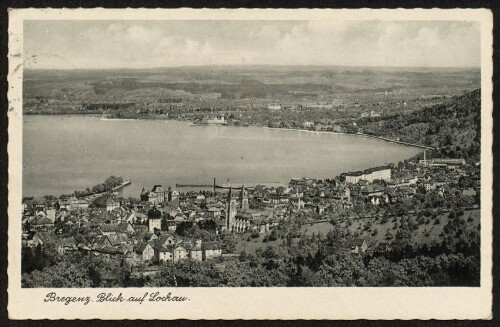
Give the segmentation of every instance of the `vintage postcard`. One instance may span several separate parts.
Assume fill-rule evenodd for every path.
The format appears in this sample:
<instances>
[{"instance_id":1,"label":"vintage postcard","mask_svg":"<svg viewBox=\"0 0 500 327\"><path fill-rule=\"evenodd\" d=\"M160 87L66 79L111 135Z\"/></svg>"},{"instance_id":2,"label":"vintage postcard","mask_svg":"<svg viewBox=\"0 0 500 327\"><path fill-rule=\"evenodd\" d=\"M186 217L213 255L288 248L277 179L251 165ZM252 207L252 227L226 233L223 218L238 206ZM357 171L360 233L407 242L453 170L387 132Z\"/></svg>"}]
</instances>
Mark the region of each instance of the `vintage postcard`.
<instances>
[{"instance_id":1,"label":"vintage postcard","mask_svg":"<svg viewBox=\"0 0 500 327\"><path fill-rule=\"evenodd\" d=\"M13 9L9 11L9 168L8 310L10 319L492 319L492 13L484 9L422 10L357 10L73 9Z\"/></svg>"}]
</instances>

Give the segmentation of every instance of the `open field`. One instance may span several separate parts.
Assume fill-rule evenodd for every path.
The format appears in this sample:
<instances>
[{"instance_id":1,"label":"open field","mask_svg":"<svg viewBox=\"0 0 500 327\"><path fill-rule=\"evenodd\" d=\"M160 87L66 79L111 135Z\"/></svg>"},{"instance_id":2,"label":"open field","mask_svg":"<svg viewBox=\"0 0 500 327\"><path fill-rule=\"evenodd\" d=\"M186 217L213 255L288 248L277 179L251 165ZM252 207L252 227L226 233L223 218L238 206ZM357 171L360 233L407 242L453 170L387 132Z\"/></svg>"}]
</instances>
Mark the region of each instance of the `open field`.
<instances>
[{"instance_id":1,"label":"open field","mask_svg":"<svg viewBox=\"0 0 500 327\"><path fill-rule=\"evenodd\" d=\"M389 230L394 237L397 232L401 223L401 217L389 219L386 223L382 223L380 218L354 219L349 227L345 221L340 224L340 228L349 228L352 234L357 234L361 238L366 238L369 244L373 246L381 242L389 242L395 239L387 239L386 236ZM442 236L441 234L449 219L448 217L449 213L443 213L435 219L429 218L429 222L418 226L412 237L413 242L417 244L431 244L436 241L439 242ZM254 253L259 248L265 249L268 246L276 246L282 243L282 239L264 242L265 233L261 235L257 238L248 240L249 234L237 239L236 248L236 253L240 253L244 251L249 254ZM313 225L307 224L303 226L301 231L309 236L313 234L317 235L320 233L324 236L335 227L329 222L322 222ZM477 228L480 222L480 209L474 209L465 212L461 219L467 220L467 229ZM373 235L374 228L378 231L376 235Z\"/></svg>"},{"instance_id":2,"label":"open field","mask_svg":"<svg viewBox=\"0 0 500 327\"><path fill-rule=\"evenodd\" d=\"M250 238L250 242L247 239L250 233L243 238L237 240L236 247L236 253L240 253L244 251L248 254L253 254L259 248L265 249L268 246L276 246L282 243L284 240L280 239L273 241L269 241L265 242L263 241L265 234L260 235L259 238Z\"/></svg>"},{"instance_id":3,"label":"open field","mask_svg":"<svg viewBox=\"0 0 500 327\"><path fill-rule=\"evenodd\" d=\"M399 228L394 227L401 224L401 218L391 218L386 223L382 223L380 218L368 218L366 219L356 219L352 221L352 225L348 227L346 222L342 222L340 225L341 228L348 228L353 234L357 233L359 237L367 239L370 244L376 244L380 242L385 242L392 241L385 238L389 229L394 236ZM435 241L439 241L444 227L449 222L448 213L443 213L434 220L430 217L429 224L424 223L418 226L413 235L413 242L420 244L430 244ZM332 223L327 222L311 225L304 225L301 231L308 235L321 233L325 236L333 227ZM480 209L473 209L475 210L465 211L464 216L460 219L467 219L467 229L477 228L480 221ZM378 231L376 235L372 235L375 228ZM366 227L371 225L371 227Z\"/></svg>"}]
</instances>

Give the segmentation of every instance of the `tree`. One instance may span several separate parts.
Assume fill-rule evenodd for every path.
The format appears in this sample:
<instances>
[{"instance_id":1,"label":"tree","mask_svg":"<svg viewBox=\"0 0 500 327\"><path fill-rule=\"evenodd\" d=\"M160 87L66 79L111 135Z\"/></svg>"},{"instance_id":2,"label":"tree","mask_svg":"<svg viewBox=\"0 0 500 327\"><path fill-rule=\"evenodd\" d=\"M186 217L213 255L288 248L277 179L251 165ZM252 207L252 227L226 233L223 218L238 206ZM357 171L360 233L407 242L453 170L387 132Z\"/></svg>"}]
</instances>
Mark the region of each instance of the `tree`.
<instances>
[{"instance_id":1,"label":"tree","mask_svg":"<svg viewBox=\"0 0 500 327\"><path fill-rule=\"evenodd\" d=\"M60 261L61 257L55 248L54 244L47 244L43 245L39 245L33 249L32 248L24 247L22 248L21 265L22 272L29 273L35 270L42 270L47 267L49 267Z\"/></svg>"},{"instance_id":2,"label":"tree","mask_svg":"<svg viewBox=\"0 0 500 327\"><path fill-rule=\"evenodd\" d=\"M366 269L362 260L361 256L354 256L350 253L341 252L337 254L327 256L323 261L322 265L312 279L313 286L364 286L366 283Z\"/></svg>"},{"instance_id":3,"label":"tree","mask_svg":"<svg viewBox=\"0 0 500 327\"><path fill-rule=\"evenodd\" d=\"M80 268L73 264L69 264L63 261L61 261L53 266L44 268L42 271L37 270L29 274L23 274L21 282L23 287L33 288L44 287L69 287L67 288L76 287L80 288L83 287L90 287L92 283L88 275L86 270Z\"/></svg>"},{"instance_id":4,"label":"tree","mask_svg":"<svg viewBox=\"0 0 500 327\"><path fill-rule=\"evenodd\" d=\"M309 266L310 267L312 271L316 271L320 268L323 261L323 255L319 249L318 249L316 253Z\"/></svg>"},{"instance_id":5,"label":"tree","mask_svg":"<svg viewBox=\"0 0 500 327\"><path fill-rule=\"evenodd\" d=\"M261 253L262 258L267 259L277 259L278 257L278 253L275 247L273 246L267 246L265 250Z\"/></svg>"},{"instance_id":6,"label":"tree","mask_svg":"<svg viewBox=\"0 0 500 327\"><path fill-rule=\"evenodd\" d=\"M98 266L94 264L88 267L88 275L91 282L91 287L99 287L101 286L102 280L100 270Z\"/></svg>"},{"instance_id":7,"label":"tree","mask_svg":"<svg viewBox=\"0 0 500 327\"><path fill-rule=\"evenodd\" d=\"M110 176L105 180L104 185L105 189L108 190L113 188L123 183L123 178L114 176Z\"/></svg>"},{"instance_id":8,"label":"tree","mask_svg":"<svg viewBox=\"0 0 500 327\"><path fill-rule=\"evenodd\" d=\"M181 236L185 236L188 230L192 227L193 227L193 223L188 221L183 221L178 224L177 225L175 233Z\"/></svg>"},{"instance_id":9,"label":"tree","mask_svg":"<svg viewBox=\"0 0 500 327\"><path fill-rule=\"evenodd\" d=\"M251 234L251 238L256 239L254 238L258 238L260 237L260 233L256 230L253 230Z\"/></svg>"},{"instance_id":10,"label":"tree","mask_svg":"<svg viewBox=\"0 0 500 327\"><path fill-rule=\"evenodd\" d=\"M212 220L208 220L200 221L198 224L198 226L202 229L210 232L215 233L216 229L217 229L217 225L215 221L211 219Z\"/></svg>"},{"instance_id":11,"label":"tree","mask_svg":"<svg viewBox=\"0 0 500 327\"><path fill-rule=\"evenodd\" d=\"M168 230L167 219L166 217L162 217L161 222L161 231L166 231Z\"/></svg>"}]
</instances>

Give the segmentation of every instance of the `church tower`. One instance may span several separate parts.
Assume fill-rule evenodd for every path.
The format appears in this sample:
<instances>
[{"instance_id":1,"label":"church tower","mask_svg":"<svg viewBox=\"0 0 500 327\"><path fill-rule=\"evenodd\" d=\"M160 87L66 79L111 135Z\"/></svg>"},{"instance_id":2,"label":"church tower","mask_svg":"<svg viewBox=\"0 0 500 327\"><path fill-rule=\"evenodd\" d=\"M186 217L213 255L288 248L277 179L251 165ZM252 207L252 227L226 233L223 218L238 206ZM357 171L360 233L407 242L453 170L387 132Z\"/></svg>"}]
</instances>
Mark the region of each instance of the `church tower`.
<instances>
[{"instance_id":1,"label":"church tower","mask_svg":"<svg viewBox=\"0 0 500 327\"><path fill-rule=\"evenodd\" d=\"M170 186L168 187L167 196L167 201L170 202L173 200L172 197L172 190Z\"/></svg>"},{"instance_id":2,"label":"church tower","mask_svg":"<svg viewBox=\"0 0 500 327\"><path fill-rule=\"evenodd\" d=\"M161 226L162 216L161 212L155 207L148 211L148 228L150 232L154 232L156 228L156 230L161 230Z\"/></svg>"},{"instance_id":3,"label":"church tower","mask_svg":"<svg viewBox=\"0 0 500 327\"><path fill-rule=\"evenodd\" d=\"M297 187L296 191L297 203L297 209L300 210L302 206L300 195Z\"/></svg>"},{"instance_id":4,"label":"church tower","mask_svg":"<svg viewBox=\"0 0 500 327\"><path fill-rule=\"evenodd\" d=\"M237 205L236 200L233 196L232 190L232 186L231 186L228 193L227 204L226 223L226 227L228 231L233 231L233 228L235 224L235 218L237 211Z\"/></svg>"},{"instance_id":5,"label":"church tower","mask_svg":"<svg viewBox=\"0 0 500 327\"><path fill-rule=\"evenodd\" d=\"M141 201L148 201L149 199L149 192L146 192L145 188L143 186L140 196Z\"/></svg>"},{"instance_id":6,"label":"church tower","mask_svg":"<svg viewBox=\"0 0 500 327\"><path fill-rule=\"evenodd\" d=\"M240 197L241 204L240 202L240 210L243 211L247 211L249 208L248 193L245 189L245 187L243 183L241 190Z\"/></svg>"}]
</instances>

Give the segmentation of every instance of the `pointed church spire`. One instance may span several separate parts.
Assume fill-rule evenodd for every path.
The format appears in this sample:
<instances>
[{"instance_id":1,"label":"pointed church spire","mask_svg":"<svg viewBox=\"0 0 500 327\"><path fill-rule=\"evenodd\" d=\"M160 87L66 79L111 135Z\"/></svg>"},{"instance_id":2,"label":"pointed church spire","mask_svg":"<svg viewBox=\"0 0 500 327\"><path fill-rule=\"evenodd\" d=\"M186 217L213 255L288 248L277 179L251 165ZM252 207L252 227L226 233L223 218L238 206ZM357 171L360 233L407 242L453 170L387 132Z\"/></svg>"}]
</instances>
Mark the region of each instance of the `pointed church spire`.
<instances>
[{"instance_id":1,"label":"pointed church spire","mask_svg":"<svg viewBox=\"0 0 500 327\"><path fill-rule=\"evenodd\" d=\"M243 183L242 186L240 196L240 209L243 211L245 211L249 209L248 195L245 189L245 187Z\"/></svg>"},{"instance_id":2,"label":"pointed church spire","mask_svg":"<svg viewBox=\"0 0 500 327\"><path fill-rule=\"evenodd\" d=\"M241 197L241 199L243 199L245 195L245 187L243 182L240 195Z\"/></svg>"},{"instance_id":3,"label":"pointed church spire","mask_svg":"<svg viewBox=\"0 0 500 327\"><path fill-rule=\"evenodd\" d=\"M233 197L232 190L232 186L230 186L228 194L227 204L226 223L226 227L228 231L232 232L234 229L234 219L236 215L236 209L237 211L236 205L236 201Z\"/></svg>"},{"instance_id":4,"label":"pointed church spire","mask_svg":"<svg viewBox=\"0 0 500 327\"><path fill-rule=\"evenodd\" d=\"M297 205L297 209L300 210L301 208L301 203L298 187L296 189Z\"/></svg>"}]
</instances>

